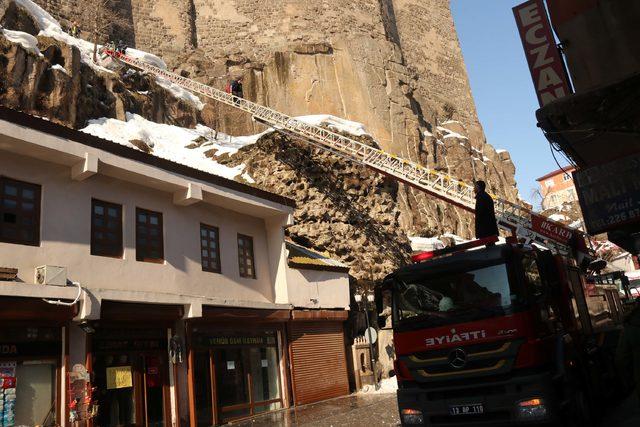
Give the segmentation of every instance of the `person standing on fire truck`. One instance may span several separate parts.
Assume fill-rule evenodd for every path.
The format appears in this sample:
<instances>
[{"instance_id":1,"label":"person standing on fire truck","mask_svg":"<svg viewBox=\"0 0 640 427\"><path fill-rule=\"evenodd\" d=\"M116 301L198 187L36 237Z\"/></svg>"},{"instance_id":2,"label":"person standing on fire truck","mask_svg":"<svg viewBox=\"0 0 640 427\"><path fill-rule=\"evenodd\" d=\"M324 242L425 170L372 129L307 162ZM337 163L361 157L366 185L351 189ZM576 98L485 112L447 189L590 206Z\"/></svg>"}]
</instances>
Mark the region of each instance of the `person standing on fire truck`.
<instances>
[{"instance_id":1,"label":"person standing on fire truck","mask_svg":"<svg viewBox=\"0 0 640 427\"><path fill-rule=\"evenodd\" d=\"M498 230L493 200L486 191L486 183L481 180L475 182L474 188L476 201L475 208L475 234L477 239L498 235Z\"/></svg>"}]
</instances>

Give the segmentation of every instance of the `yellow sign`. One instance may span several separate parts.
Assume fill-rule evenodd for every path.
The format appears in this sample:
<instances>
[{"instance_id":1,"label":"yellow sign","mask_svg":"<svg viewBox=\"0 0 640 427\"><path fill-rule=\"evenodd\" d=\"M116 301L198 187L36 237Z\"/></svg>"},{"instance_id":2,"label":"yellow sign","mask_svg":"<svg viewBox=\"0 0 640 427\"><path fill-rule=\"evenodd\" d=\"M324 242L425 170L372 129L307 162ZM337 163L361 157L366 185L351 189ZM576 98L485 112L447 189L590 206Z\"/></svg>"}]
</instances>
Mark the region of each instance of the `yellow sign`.
<instances>
[{"instance_id":1,"label":"yellow sign","mask_svg":"<svg viewBox=\"0 0 640 427\"><path fill-rule=\"evenodd\" d=\"M115 389L132 387L132 379L131 366L120 366L118 367L110 367L106 368L107 384L107 389Z\"/></svg>"}]
</instances>

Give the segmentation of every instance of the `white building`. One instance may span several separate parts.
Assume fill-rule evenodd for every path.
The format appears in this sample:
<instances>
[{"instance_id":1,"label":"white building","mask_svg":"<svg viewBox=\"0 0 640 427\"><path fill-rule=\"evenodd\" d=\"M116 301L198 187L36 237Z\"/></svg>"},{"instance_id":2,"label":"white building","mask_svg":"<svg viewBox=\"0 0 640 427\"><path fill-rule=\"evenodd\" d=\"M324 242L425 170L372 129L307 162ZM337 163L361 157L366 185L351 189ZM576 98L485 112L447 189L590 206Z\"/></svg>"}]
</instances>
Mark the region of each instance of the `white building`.
<instances>
[{"instance_id":1,"label":"white building","mask_svg":"<svg viewBox=\"0 0 640 427\"><path fill-rule=\"evenodd\" d=\"M292 222L294 201L6 108L0 108L0 376L16 379L15 423L29 425L41 424L45 419L56 425L69 425L69 419L86 419L94 408L97 425L213 425L267 411L349 393L342 327L349 306L348 267L328 259L297 263L288 250L305 251L293 244L286 247L283 228ZM325 347L311 359L306 354L320 343Z\"/></svg>"}]
</instances>

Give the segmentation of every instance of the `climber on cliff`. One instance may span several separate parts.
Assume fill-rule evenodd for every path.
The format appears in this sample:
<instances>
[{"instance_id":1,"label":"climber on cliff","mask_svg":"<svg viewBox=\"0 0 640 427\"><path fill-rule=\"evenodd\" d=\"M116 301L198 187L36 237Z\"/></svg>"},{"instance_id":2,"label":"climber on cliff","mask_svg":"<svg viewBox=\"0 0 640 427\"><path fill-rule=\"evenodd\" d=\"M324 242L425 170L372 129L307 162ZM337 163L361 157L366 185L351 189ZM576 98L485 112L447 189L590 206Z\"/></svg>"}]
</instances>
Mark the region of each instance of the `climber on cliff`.
<instances>
[{"instance_id":1,"label":"climber on cliff","mask_svg":"<svg viewBox=\"0 0 640 427\"><path fill-rule=\"evenodd\" d=\"M118 52L124 55L126 53L127 45L120 39L116 47L116 52Z\"/></svg>"},{"instance_id":2,"label":"climber on cliff","mask_svg":"<svg viewBox=\"0 0 640 427\"><path fill-rule=\"evenodd\" d=\"M474 188L476 201L475 208L475 234L477 239L498 235L498 230L493 200L486 191L486 183L480 180L475 182Z\"/></svg>"},{"instance_id":3,"label":"climber on cliff","mask_svg":"<svg viewBox=\"0 0 640 427\"><path fill-rule=\"evenodd\" d=\"M76 37L79 35L80 31L79 25L78 25L77 21L73 21L70 30L70 34L72 37Z\"/></svg>"},{"instance_id":4,"label":"climber on cliff","mask_svg":"<svg viewBox=\"0 0 640 427\"><path fill-rule=\"evenodd\" d=\"M234 79L231 83L231 94L239 98L243 98L243 93L242 78L238 78L240 79Z\"/></svg>"}]
</instances>

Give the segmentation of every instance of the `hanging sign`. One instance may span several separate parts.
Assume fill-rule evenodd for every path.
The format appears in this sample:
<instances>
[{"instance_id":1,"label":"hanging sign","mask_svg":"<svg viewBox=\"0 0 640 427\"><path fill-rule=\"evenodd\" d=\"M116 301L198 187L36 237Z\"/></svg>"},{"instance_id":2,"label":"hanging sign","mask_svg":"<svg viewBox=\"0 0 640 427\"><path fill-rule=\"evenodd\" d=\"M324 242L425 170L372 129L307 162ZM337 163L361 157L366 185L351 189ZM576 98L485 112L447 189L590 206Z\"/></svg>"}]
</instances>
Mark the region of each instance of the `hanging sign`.
<instances>
[{"instance_id":1,"label":"hanging sign","mask_svg":"<svg viewBox=\"0 0 640 427\"><path fill-rule=\"evenodd\" d=\"M597 234L608 231L627 224L640 222L640 155L632 155L601 165L579 170L574 173L574 179L587 231L591 234Z\"/></svg>"},{"instance_id":2,"label":"hanging sign","mask_svg":"<svg viewBox=\"0 0 640 427\"><path fill-rule=\"evenodd\" d=\"M115 389L132 387L132 379L131 366L120 366L118 367L110 367L106 368L107 385L107 389Z\"/></svg>"},{"instance_id":3,"label":"hanging sign","mask_svg":"<svg viewBox=\"0 0 640 427\"><path fill-rule=\"evenodd\" d=\"M530 70L540 106L544 106L550 102L567 95L571 92L563 61L557 47L546 12L543 0L531 0L512 8Z\"/></svg>"}]
</instances>

